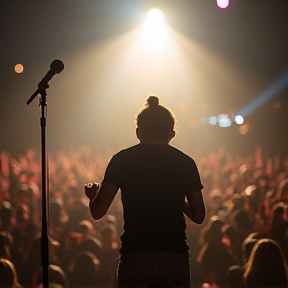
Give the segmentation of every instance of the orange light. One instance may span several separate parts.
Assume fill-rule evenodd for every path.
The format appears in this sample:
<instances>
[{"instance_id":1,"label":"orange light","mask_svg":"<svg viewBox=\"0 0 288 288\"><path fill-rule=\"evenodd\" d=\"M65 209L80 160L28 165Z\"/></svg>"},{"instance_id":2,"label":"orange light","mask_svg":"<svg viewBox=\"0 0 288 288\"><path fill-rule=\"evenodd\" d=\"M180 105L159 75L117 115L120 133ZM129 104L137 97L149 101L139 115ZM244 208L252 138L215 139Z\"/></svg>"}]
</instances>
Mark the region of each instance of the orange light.
<instances>
[{"instance_id":1,"label":"orange light","mask_svg":"<svg viewBox=\"0 0 288 288\"><path fill-rule=\"evenodd\" d=\"M16 73L22 73L24 69L23 65L22 64L18 64L14 66L16 67L14 69Z\"/></svg>"},{"instance_id":2,"label":"orange light","mask_svg":"<svg viewBox=\"0 0 288 288\"><path fill-rule=\"evenodd\" d=\"M244 124L239 127L239 133L243 135L247 134L247 133L249 130L249 124L247 123Z\"/></svg>"}]
</instances>

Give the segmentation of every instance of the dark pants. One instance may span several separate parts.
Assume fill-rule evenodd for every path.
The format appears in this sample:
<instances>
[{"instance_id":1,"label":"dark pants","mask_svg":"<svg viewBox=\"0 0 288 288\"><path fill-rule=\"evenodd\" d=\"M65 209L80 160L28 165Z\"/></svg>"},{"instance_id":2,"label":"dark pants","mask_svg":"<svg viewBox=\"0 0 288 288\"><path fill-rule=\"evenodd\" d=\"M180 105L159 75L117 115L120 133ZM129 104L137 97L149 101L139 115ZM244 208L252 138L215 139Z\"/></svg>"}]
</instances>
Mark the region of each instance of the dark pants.
<instances>
[{"instance_id":1,"label":"dark pants","mask_svg":"<svg viewBox=\"0 0 288 288\"><path fill-rule=\"evenodd\" d=\"M117 282L119 288L146 288L150 287L165 288L190 288L190 269L189 256L188 251L186 254L182 254L154 251L144 252L139 252L120 255L117 273Z\"/></svg>"}]
</instances>

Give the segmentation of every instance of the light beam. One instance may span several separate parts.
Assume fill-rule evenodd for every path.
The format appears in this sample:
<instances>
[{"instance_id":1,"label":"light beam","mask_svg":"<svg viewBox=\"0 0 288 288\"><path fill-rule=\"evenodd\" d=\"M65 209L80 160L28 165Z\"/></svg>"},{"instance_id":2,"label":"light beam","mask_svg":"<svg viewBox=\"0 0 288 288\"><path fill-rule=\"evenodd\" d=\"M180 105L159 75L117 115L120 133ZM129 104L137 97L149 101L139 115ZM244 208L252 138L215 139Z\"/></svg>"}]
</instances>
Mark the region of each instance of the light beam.
<instances>
[{"instance_id":1,"label":"light beam","mask_svg":"<svg viewBox=\"0 0 288 288\"><path fill-rule=\"evenodd\" d=\"M262 105L275 96L276 94L287 86L288 86L288 72L284 74L278 79L266 90L260 95L250 103L247 105L240 111L236 114L242 115L244 117L245 117L260 106Z\"/></svg>"}]
</instances>

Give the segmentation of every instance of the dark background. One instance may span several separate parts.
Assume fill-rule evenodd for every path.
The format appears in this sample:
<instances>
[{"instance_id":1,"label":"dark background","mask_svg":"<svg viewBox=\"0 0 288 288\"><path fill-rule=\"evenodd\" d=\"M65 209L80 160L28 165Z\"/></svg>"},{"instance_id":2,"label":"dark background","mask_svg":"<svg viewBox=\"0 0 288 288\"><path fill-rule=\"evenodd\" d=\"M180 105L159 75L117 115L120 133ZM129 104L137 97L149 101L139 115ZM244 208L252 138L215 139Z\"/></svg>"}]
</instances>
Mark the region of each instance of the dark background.
<instances>
[{"instance_id":1,"label":"dark background","mask_svg":"<svg viewBox=\"0 0 288 288\"><path fill-rule=\"evenodd\" d=\"M27 107L26 102L36 89L38 83L49 69L50 63L55 59L61 59L65 65L65 70L51 80L48 92L48 120L47 133L49 150L54 151L72 146L90 145L99 150L116 149L136 143L133 120L136 113L151 92L156 92L162 102L172 108L178 120L177 127L178 135L172 144L187 150L199 147L208 152L223 146L236 153L249 153L260 145L269 154L285 154L288 141L288 85L248 115L246 121L249 125L249 132L244 135L239 134L237 125L228 128L200 125L200 118L206 115L217 115L223 113L236 113L264 92L271 84L288 71L288 0L232 0L228 9L220 10L213 0L176 0L155 1L123 0L44 1L20 0L0 0L0 149L15 153L21 153L29 148L40 149L40 111L37 98ZM140 61L130 68L113 40L141 25L148 9L156 6L164 12L166 24L189 42L197 44L197 49L186 48L177 43L182 50L185 67L185 92L181 94L181 84L172 88L174 73L168 81L158 81L156 74L150 82L151 71L143 73ZM24 73L16 74L13 67L18 63L24 64ZM114 69L114 60L122 60L121 65Z\"/></svg>"}]
</instances>

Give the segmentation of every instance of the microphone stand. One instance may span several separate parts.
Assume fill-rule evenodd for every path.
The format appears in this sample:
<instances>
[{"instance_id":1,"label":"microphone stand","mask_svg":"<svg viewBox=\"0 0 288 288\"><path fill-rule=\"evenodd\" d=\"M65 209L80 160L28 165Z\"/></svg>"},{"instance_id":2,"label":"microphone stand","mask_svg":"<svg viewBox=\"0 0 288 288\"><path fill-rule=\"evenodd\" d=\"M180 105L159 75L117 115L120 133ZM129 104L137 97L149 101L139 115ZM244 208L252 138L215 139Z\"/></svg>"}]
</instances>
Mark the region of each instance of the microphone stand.
<instances>
[{"instance_id":1,"label":"microphone stand","mask_svg":"<svg viewBox=\"0 0 288 288\"><path fill-rule=\"evenodd\" d=\"M46 171L47 169L46 159L47 161L46 152L46 138L45 140L46 132L46 124L47 104L46 95L47 97L46 89L49 88L48 83L54 75L60 73L64 68L64 63L60 60L56 59L50 64L50 69L43 78L38 85L38 88L29 99L26 104L29 105L38 94L42 95L41 96L39 102L39 106L41 106L41 116L40 120L41 130L41 151L42 173L42 221L41 244L41 262L42 270L43 288L48 288L49 284L48 278L49 260L49 241L48 236L47 213L47 195L48 195L46 191L48 186L46 177L47 175Z\"/></svg>"},{"instance_id":2,"label":"microphone stand","mask_svg":"<svg viewBox=\"0 0 288 288\"><path fill-rule=\"evenodd\" d=\"M39 87L41 96L39 102L40 107L41 105L41 116L40 120L41 130L41 145L42 179L42 221L41 244L41 261L43 280L43 288L48 288L49 286L48 272L49 266L49 241L48 236L47 213L47 195L46 188L47 190L46 170L47 166L46 161L46 124L47 102L46 98L47 94L45 89L49 87L47 83L44 88Z\"/></svg>"},{"instance_id":3,"label":"microphone stand","mask_svg":"<svg viewBox=\"0 0 288 288\"><path fill-rule=\"evenodd\" d=\"M38 85L38 89L27 102L27 105L31 103L34 98L39 94L41 95L39 102L39 106L41 106L41 116L40 120L41 130L41 155L42 177L42 220L41 243L41 258L42 274L43 288L48 288L49 286L48 272L49 266L49 241L48 236L47 213L47 191L46 193L47 187L46 170L47 166L46 161L47 160L46 155L46 125L47 103L46 97L47 95L46 90L50 86L44 81L44 77Z\"/></svg>"}]
</instances>

